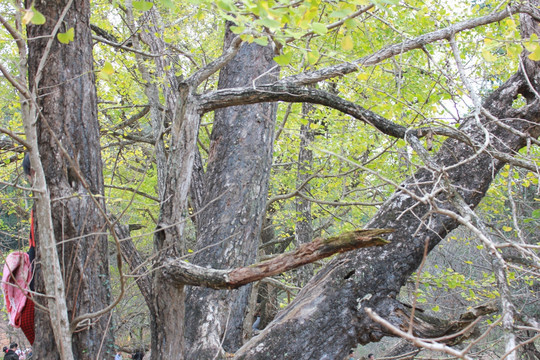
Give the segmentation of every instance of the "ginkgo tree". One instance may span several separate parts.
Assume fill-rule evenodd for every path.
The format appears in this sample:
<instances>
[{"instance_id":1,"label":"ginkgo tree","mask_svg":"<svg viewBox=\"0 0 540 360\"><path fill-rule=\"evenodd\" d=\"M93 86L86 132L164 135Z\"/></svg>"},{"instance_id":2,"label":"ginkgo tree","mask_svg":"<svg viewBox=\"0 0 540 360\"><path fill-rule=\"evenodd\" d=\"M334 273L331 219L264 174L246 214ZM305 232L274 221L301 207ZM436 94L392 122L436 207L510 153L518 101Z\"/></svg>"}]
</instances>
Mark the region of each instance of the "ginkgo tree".
<instances>
[{"instance_id":1,"label":"ginkgo tree","mask_svg":"<svg viewBox=\"0 0 540 360\"><path fill-rule=\"evenodd\" d=\"M438 243L461 224L480 241L476 249L491 260L491 286L497 286L499 319L487 331L500 327L505 344L501 355L511 359L535 337L520 341L519 330L539 331L536 315L517 311L509 283L511 271L536 274L538 245L523 225L538 222L538 213L530 212L527 224L517 220L517 211L510 209L512 224L500 224L503 234L516 230L516 237L497 238L476 209L505 163L530 172L530 182L538 177L539 91L538 1L510 3L485 0L471 6L468 2L381 1L191 1L181 5L168 1L97 2L56 0L4 6L1 22L14 44L5 45L0 70L18 97L7 98L4 113L16 121L3 121L1 131L27 150L37 173L33 189L39 238L38 247L36 326L41 334L34 347L37 358L91 359L109 355L114 349L114 324L123 324L117 308L131 300L133 278L148 310L151 358L213 359L232 352L237 359L330 359L344 357L350 348L389 336L400 336L416 346L470 359L472 345L457 350L445 336L477 322L461 322L458 328L435 325L417 313L421 292L415 291L411 305L401 302L398 293ZM316 273L306 284L305 272L295 284L305 286L279 314L268 316L257 302L257 289L265 285L291 287L275 278L252 287L243 285L329 255L365 245L377 246L351 251L316 265ZM5 184L24 187L13 173L18 161L6 163ZM517 269L505 255L506 248L519 253L529 264ZM265 328L251 338L251 323L256 311L263 314ZM445 286L456 288L463 278L450 271L441 273ZM285 250L297 250L262 262L260 257ZM439 281L420 271L417 282ZM22 148L6 145L6 151L22 154ZM513 204L511 185L504 192ZM366 227L368 232L347 232Z\"/></svg>"}]
</instances>

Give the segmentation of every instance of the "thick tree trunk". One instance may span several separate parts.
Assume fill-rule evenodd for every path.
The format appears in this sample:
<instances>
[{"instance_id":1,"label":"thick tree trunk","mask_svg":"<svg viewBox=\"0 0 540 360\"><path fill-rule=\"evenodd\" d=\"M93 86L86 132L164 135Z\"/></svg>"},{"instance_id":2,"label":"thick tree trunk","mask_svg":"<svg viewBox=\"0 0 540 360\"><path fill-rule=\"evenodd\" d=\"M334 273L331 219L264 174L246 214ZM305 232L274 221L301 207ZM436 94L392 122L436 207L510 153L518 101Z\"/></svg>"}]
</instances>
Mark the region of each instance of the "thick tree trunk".
<instances>
[{"instance_id":1,"label":"thick tree trunk","mask_svg":"<svg viewBox=\"0 0 540 360\"><path fill-rule=\"evenodd\" d=\"M301 292L290 306L278 315L266 329L237 352L237 359L334 359L344 357L348 349L359 343L363 344L379 340L388 333L366 315L364 309L368 307L400 328L407 328L407 323L399 314L404 312L402 306L395 298L411 273L418 267L423 257L424 246L427 241L430 250L453 229L458 226L457 220L433 212L433 207L417 201L424 196L434 192L439 173L422 169L404 183L392 197L388 199L371 221L366 226L377 228L391 228L397 230L387 238L393 243L385 247L360 250L337 257L318 273ZM434 160L439 167L446 167L445 175L470 207L474 207L480 202L494 177L504 164L484 152L475 157L475 151L464 143L452 139L445 141ZM529 86L522 73L515 75L489 97L483 105L494 116L507 126L535 138L540 135L540 100L533 100ZM524 146L526 139L484 118L483 123L491 135L491 144L500 152L511 155ZM459 129L479 144L484 142L483 131L469 118ZM517 110L512 108L512 102L519 92L532 101L529 105ZM445 190L437 195L435 202L439 208L453 208ZM533 84L538 84L537 72L529 71Z\"/></svg>"},{"instance_id":2,"label":"thick tree trunk","mask_svg":"<svg viewBox=\"0 0 540 360\"><path fill-rule=\"evenodd\" d=\"M198 234L197 251L192 262L217 269L238 267L254 262L257 252L267 193L272 155L276 108L276 103L241 106L216 111L206 174L204 178L205 191L202 211L197 219ZM224 348L232 352L242 345L243 320L251 286L247 286L233 291L219 291L203 288L190 288L187 297L186 321L187 359L212 358ZM274 54L271 48L245 44L231 62L221 70L218 87L223 88L244 86L253 82L273 82L278 69L272 59ZM228 47L234 35L227 28L224 48ZM209 202L213 205L204 208Z\"/></svg>"},{"instance_id":3,"label":"thick tree trunk","mask_svg":"<svg viewBox=\"0 0 540 360\"><path fill-rule=\"evenodd\" d=\"M90 4L85 0L74 0L60 24L60 33L74 28L74 40L68 44L61 44L53 34L52 47L46 48L53 30L69 1L37 1L32 4L48 19L44 25L28 26L29 64L29 77L31 90L37 84L38 105L41 111L37 124L39 149L51 200L54 233L59 244L58 248L65 283L69 320L73 320L77 316L102 310L110 302L109 273L107 255L107 236L101 235L106 231L104 218L97 207L104 209L102 167L99 139L96 92L94 80L91 31L89 26ZM105 315L79 325L73 335L73 351L76 359L95 359L98 353L103 358L113 353L114 340L109 330L109 316ZM46 313L36 310L36 340L34 353L38 359L59 359L52 332L49 317ZM44 292L43 279L38 271L38 292ZM38 262L42 255L38 242L37 246ZM44 60L44 66L40 69L40 62Z\"/></svg>"}]
</instances>

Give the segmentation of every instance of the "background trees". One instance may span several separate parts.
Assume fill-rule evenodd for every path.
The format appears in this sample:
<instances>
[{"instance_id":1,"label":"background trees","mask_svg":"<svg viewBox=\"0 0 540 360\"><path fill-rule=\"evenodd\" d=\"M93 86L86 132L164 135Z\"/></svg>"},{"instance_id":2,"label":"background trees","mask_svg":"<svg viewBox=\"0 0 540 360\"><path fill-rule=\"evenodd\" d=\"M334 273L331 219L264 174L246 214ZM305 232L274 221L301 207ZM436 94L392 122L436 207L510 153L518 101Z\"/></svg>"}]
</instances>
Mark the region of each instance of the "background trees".
<instances>
[{"instance_id":1,"label":"background trees","mask_svg":"<svg viewBox=\"0 0 540 360\"><path fill-rule=\"evenodd\" d=\"M53 241L70 240L98 257L82 262L84 271L112 260L111 280L104 267L80 277L86 285L104 290L102 301L84 300L82 287L71 293L68 279L83 253L60 246L68 311L79 301L98 309L80 307L78 315L106 308L109 280L114 298L119 300L113 321L105 314L73 338L75 358L94 358L112 339L104 329L116 328L117 343L127 346L150 346L155 357L211 358L235 351L238 358L339 358L359 342L365 345L413 324L408 341L464 357L472 353L421 341L459 331L439 325L429 328L427 317L409 321L430 298L428 310L449 320L485 300L498 300L497 312L479 324L492 333L501 332L506 345L499 345L495 354L516 357L515 344L524 352L538 333L538 319L531 303L537 294L538 245L536 240L538 172L538 3L509 4L494 2L445 4L420 2L263 2L192 2L188 4L136 1L88 4L58 1L56 7L5 7L3 25L16 44L4 44L2 72L9 84L2 132L12 137L4 148L9 159L2 170L12 193L21 183L17 176L18 143L32 148L33 159L39 164L38 150L52 201L37 197L44 210L38 221L44 237L49 219L55 228ZM227 268L241 266L297 246L313 236L327 236L365 227L394 229L388 246L352 252L315 265L316 274L299 293L308 272L289 273L230 293L185 287L186 280L176 275L184 260L204 267ZM445 238L451 241L453 259L443 260L444 248L426 265L422 260ZM447 290L460 298L462 307L447 311L435 287ZM28 24L29 88L23 86L26 73L22 22ZM98 220L70 211L69 223L55 206L72 204ZM254 313L261 313L264 330L249 341ZM109 250L83 245L81 238L103 247L103 232L110 234ZM5 208L23 208L20 198L5 195ZM92 90L92 49L97 81L97 114ZM43 59L61 59L60 64L39 70ZM39 138L32 138L33 114L38 116ZM60 318L56 328L64 330L64 344L71 341ZM57 350L36 344L44 356ZM26 121L26 140L20 135L22 120ZM381 324L376 315L388 320L395 329ZM53 46L45 58L41 56L49 42ZM115 259L121 254L129 270ZM468 229L450 234L459 224ZM277 305L286 308L274 319ZM82 231L69 233L67 223ZM52 204L52 217L46 213L46 204ZM61 99L46 103L56 93ZM11 56L16 45L20 55Z\"/></svg>"}]
</instances>

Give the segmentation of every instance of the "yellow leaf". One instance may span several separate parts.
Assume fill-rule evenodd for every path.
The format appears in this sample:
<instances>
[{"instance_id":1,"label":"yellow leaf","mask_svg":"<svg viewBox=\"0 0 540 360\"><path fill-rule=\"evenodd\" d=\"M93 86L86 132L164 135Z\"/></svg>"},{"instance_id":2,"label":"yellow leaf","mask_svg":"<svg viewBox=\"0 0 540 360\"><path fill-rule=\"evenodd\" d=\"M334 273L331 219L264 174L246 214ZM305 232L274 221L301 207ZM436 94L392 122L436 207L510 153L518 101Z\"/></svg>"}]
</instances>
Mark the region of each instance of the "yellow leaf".
<instances>
[{"instance_id":1,"label":"yellow leaf","mask_svg":"<svg viewBox=\"0 0 540 360\"><path fill-rule=\"evenodd\" d=\"M111 63L110 62L106 62L102 70L105 74L110 75L112 75L114 73L114 69Z\"/></svg>"},{"instance_id":2,"label":"yellow leaf","mask_svg":"<svg viewBox=\"0 0 540 360\"><path fill-rule=\"evenodd\" d=\"M370 75L371 74L365 73L360 73L357 75L357 79L361 81L364 81L369 79Z\"/></svg>"},{"instance_id":3,"label":"yellow leaf","mask_svg":"<svg viewBox=\"0 0 540 360\"><path fill-rule=\"evenodd\" d=\"M488 49L484 49L483 51L482 49L482 55L485 60L489 62L493 62L497 60L497 57L492 54Z\"/></svg>"},{"instance_id":4,"label":"yellow leaf","mask_svg":"<svg viewBox=\"0 0 540 360\"><path fill-rule=\"evenodd\" d=\"M537 46L535 50L530 54L528 55L529 59L533 60L534 61L540 61L540 46Z\"/></svg>"},{"instance_id":5,"label":"yellow leaf","mask_svg":"<svg viewBox=\"0 0 540 360\"><path fill-rule=\"evenodd\" d=\"M514 45L516 44L507 46L507 50L508 56L509 56L513 58L517 57L521 53L522 49L520 45Z\"/></svg>"},{"instance_id":6,"label":"yellow leaf","mask_svg":"<svg viewBox=\"0 0 540 360\"><path fill-rule=\"evenodd\" d=\"M107 81L111 80L110 79L110 76L106 74L106 73L102 71L98 71L97 74L97 78L100 79Z\"/></svg>"},{"instance_id":7,"label":"yellow leaf","mask_svg":"<svg viewBox=\"0 0 540 360\"><path fill-rule=\"evenodd\" d=\"M346 51L351 50L352 50L354 46L352 38L350 35L347 35L342 39L341 44L342 49Z\"/></svg>"},{"instance_id":8,"label":"yellow leaf","mask_svg":"<svg viewBox=\"0 0 540 360\"><path fill-rule=\"evenodd\" d=\"M512 231L512 227L507 226L503 226L503 231L507 232Z\"/></svg>"},{"instance_id":9,"label":"yellow leaf","mask_svg":"<svg viewBox=\"0 0 540 360\"><path fill-rule=\"evenodd\" d=\"M535 41L531 36L531 39L528 41L524 43L524 45L527 50L531 52L533 52L540 46L537 41Z\"/></svg>"},{"instance_id":10,"label":"yellow leaf","mask_svg":"<svg viewBox=\"0 0 540 360\"><path fill-rule=\"evenodd\" d=\"M25 14L22 19L22 23L25 25L27 25L31 20L34 15L34 14L32 10L29 10L25 12Z\"/></svg>"}]
</instances>

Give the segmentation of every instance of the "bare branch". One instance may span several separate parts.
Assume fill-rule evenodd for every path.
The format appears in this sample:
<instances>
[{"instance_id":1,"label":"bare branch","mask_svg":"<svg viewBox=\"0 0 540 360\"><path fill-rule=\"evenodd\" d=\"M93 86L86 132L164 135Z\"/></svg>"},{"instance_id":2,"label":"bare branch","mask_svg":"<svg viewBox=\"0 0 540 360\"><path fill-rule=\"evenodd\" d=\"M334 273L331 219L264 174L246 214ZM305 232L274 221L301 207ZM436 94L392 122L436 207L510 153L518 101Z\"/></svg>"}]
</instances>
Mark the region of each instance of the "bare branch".
<instances>
[{"instance_id":1,"label":"bare branch","mask_svg":"<svg viewBox=\"0 0 540 360\"><path fill-rule=\"evenodd\" d=\"M25 100L31 99L32 97L27 87L19 82L0 62L0 71L9 82L24 96Z\"/></svg>"},{"instance_id":2,"label":"bare branch","mask_svg":"<svg viewBox=\"0 0 540 360\"><path fill-rule=\"evenodd\" d=\"M10 130L6 129L0 127L0 133L3 133L9 136L20 144L24 146L28 149L31 149L31 145L25 140L21 138ZM0 66L1 68L1 64Z\"/></svg>"},{"instance_id":3,"label":"bare branch","mask_svg":"<svg viewBox=\"0 0 540 360\"><path fill-rule=\"evenodd\" d=\"M364 229L350 232L326 239L318 238L311 242L301 246L295 251L283 254L269 260L246 267L242 267L230 270L222 270L210 269L192 264L178 259L170 259L164 262L163 272L166 277L173 282L179 284L210 287L216 289L234 289L252 282L281 273L335 254L361 248L384 245L390 242L379 237L379 235L391 233L393 229Z\"/></svg>"},{"instance_id":4,"label":"bare branch","mask_svg":"<svg viewBox=\"0 0 540 360\"><path fill-rule=\"evenodd\" d=\"M369 308L364 309L371 319L378 323L382 325L393 333L412 342L416 345L423 348L435 351L443 352L449 354L458 358L467 360L471 360L473 359L462 352L456 350L446 345L440 343L428 341L420 339L409 333L401 330L393 325L389 322L378 315L372 310Z\"/></svg>"},{"instance_id":5,"label":"bare branch","mask_svg":"<svg viewBox=\"0 0 540 360\"><path fill-rule=\"evenodd\" d=\"M120 186L110 185L105 184L104 187L109 188L115 189L128 191L144 197L154 201L159 202L159 200L158 198L145 193L133 188L129 187L124 187Z\"/></svg>"},{"instance_id":6,"label":"bare branch","mask_svg":"<svg viewBox=\"0 0 540 360\"><path fill-rule=\"evenodd\" d=\"M100 36L94 35L93 34L92 38L97 41L120 49L132 52L145 57L151 58L160 57L164 55L162 54L154 54L133 48L133 47L111 41L104 38Z\"/></svg>"}]
</instances>

